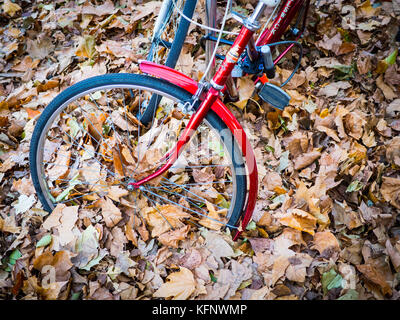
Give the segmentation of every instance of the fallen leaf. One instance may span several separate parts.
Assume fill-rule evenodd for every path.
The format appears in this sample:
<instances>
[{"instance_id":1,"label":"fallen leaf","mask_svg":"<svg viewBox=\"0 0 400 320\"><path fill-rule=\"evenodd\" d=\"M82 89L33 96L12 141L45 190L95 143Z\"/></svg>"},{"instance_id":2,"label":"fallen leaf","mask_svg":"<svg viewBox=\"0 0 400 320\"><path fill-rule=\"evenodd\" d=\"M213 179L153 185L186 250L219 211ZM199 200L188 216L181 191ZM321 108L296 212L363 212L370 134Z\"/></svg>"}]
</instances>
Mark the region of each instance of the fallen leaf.
<instances>
[{"instance_id":1,"label":"fallen leaf","mask_svg":"<svg viewBox=\"0 0 400 320\"><path fill-rule=\"evenodd\" d=\"M180 207L172 205L164 205L157 207L148 207L142 210L141 214L152 229L151 234L152 237L156 237L167 231L171 230L171 227L175 228L179 228L185 226L181 220L191 217L189 216L191 215L183 211Z\"/></svg>"},{"instance_id":2,"label":"fallen leaf","mask_svg":"<svg viewBox=\"0 0 400 320\"><path fill-rule=\"evenodd\" d=\"M381 74L377 79L376 81L376 85L381 89L384 95L387 100L392 100L398 97L398 95L394 92L392 88L384 82L383 77Z\"/></svg>"},{"instance_id":3,"label":"fallen leaf","mask_svg":"<svg viewBox=\"0 0 400 320\"><path fill-rule=\"evenodd\" d=\"M392 290L388 283L386 281L384 275L383 275L373 266L369 264L364 264L362 265L358 265L356 266L359 271L370 281L374 283L379 286L381 291L383 295L387 294L391 295L392 294Z\"/></svg>"},{"instance_id":4,"label":"fallen leaf","mask_svg":"<svg viewBox=\"0 0 400 320\"><path fill-rule=\"evenodd\" d=\"M299 209L294 209L290 211L292 212L287 213L284 217L280 218L280 222L284 225L294 228L294 229L306 232L312 235L314 235L316 226L317 219L309 213Z\"/></svg>"},{"instance_id":5,"label":"fallen leaf","mask_svg":"<svg viewBox=\"0 0 400 320\"><path fill-rule=\"evenodd\" d=\"M388 142L388 145L386 151L386 157L389 161L389 162L394 164L400 167L400 136L397 136Z\"/></svg>"},{"instance_id":6,"label":"fallen leaf","mask_svg":"<svg viewBox=\"0 0 400 320\"><path fill-rule=\"evenodd\" d=\"M101 208L101 210L105 223L107 227L112 227L116 225L122 218L122 216L121 212L119 208L115 206L111 199L107 198L103 198L98 201L97 206Z\"/></svg>"},{"instance_id":7,"label":"fallen leaf","mask_svg":"<svg viewBox=\"0 0 400 320\"><path fill-rule=\"evenodd\" d=\"M69 271L73 265L70 260L71 256L70 252L63 250L64 251L59 251L54 254L50 251L44 253L38 257L34 259L33 263L33 267L42 272L43 267L51 266L54 268L56 279L53 280L60 281L65 281L69 279L70 275Z\"/></svg>"},{"instance_id":8,"label":"fallen leaf","mask_svg":"<svg viewBox=\"0 0 400 320\"><path fill-rule=\"evenodd\" d=\"M54 180L62 179L68 175L70 162L72 152L67 145L62 145L64 146L61 146L57 153L56 160L47 165L51 167L47 172L49 179Z\"/></svg>"},{"instance_id":9,"label":"fallen leaf","mask_svg":"<svg viewBox=\"0 0 400 320\"><path fill-rule=\"evenodd\" d=\"M76 56L92 59L96 56L97 52L95 46L96 42L94 37L90 35L83 36L85 37L80 38L78 46L75 52Z\"/></svg>"},{"instance_id":10,"label":"fallen leaf","mask_svg":"<svg viewBox=\"0 0 400 320\"><path fill-rule=\"evenodd\" d=\"M107 253L107 250L99 248L99 232L90 224L81 234L78 238L75 244L75 251L76 255L71 259L73 264L80 269L86 270L90 270L94 266L98 264L104 257Z\"/></svg>"},{"instance_id":11,"label":"fallen leaf","mask_svg":"<svg viewBox=\"0 0 400 320\"><path fill-rule=\"evenodd\" d=\"M339 252L340 248L339 243L336 237L329 231L325 231L321 232L317 232L314 236L314 240L313 238L314 245L310 248L318 250L320 254L329 257L335 252Z\"/></svg>"},{"instance_id":12,"label":"fallen leaf","mask_svg":"<svg viewBox=\"0 0 400 320\"><path fill-rule=\"evenodd\" d=\"M172 300L185 300L189 298L196 288L196 282L192 273L190 270L184 267L180 267L180 271L171 273L166 279L166 281L155 293L154 291L153 297L160 298L164 298L173 297Z\"/></svg>"},{"instance_id":13,"label":"fallen leaf","mask_svg":"<svg viewBox=\"0 0 400 320\"><path fill-rule=\"evenodd\" d=\"M29 197L24 194L20 195L17 202L14 206L16 214L18 214L23 213L27 211L35 204L36 200L35 195L30 195Z\"/></svg>"},{"instance_id":14,"label":"fallen leaf","mask_svg":"<svg viewBox=\"0 0 400 320\"><path fill-rule=\"evenodd\" d=\"M13 2L9 0L5 0L3 5L2 8L4 11L4 12L8 14L12 17L16 14L16 12L20 11L21 9L21 8L18 4L14 3Z\"/></svg>"},{"instance_id":15,"label":"fallen leaf","mask_svg":"<svg viewBox=\"0 0 400 320\"><path fill-rule=\"evenodd\" d=\"M71 206L69 207L64 204L60 203L56 207L45 221L42 226L44 228L48 230L54 228L58 230L59 236L59 241L62 246L66 245L75 239L73 231L75 224L78 219L78 212L79 206Z\"/></svg>"},{"instance_id":16,"label":"fallen leaf","mask_svg":"<svg viewBox=\"0 0 400 320\"><path fill-rule=\"evenodd\" d=\"M214 205L207 201L206 200L206 204L208 211L208 215L204 216L200 219L198 223L207 228L218 231L219 230L223 227L224 223L224 216L227 214L228 210L226 209L221 209L217 211L215 210Z\"/></svg>"},{"instance_id":17,"label":"fallen leaf","mask_svg":"<svg viewBox=\"0 0 400 320\"><path fill-rule=\"evenodd\" d=\"M168 246L175 248L178 248L178 244L180 240L185 240L187 236L190 229L190 225L188 225L178 229L169 231L160 235L158 239L163 245Z\"/></svg>"},{"instance_id":18,"label":"fallen leaf","mask_svg":"<svg viewBox=\"0 0 400 320\"><path fill-rule=\"evenodd\" d=\"M312 152L305 153L297 157L294 161L294 166L295 170L300 170L308 166L316 160L321 156L321 152L317 151L310 151Z\"/></svg>"},{"instance_id":19,"label":"fallen leaf","mask_svg":"<svg viewBox=\"0 0 400 320\"><path fill-rule=\"evenodd\" d=\"M337 95L340 89L347 89L351 87L351 85L349 82L345 81L338 81L340 82L336 82L330 83L319 90L318 95L319 96L323 95L328 97L332 97Z\"/></svg>"},{"instance_id":20,"label":"fallen leaf","mask_svg":"<svg viewBox=\"0 0 400 320\"><path fill-rule=\"evenodd\" d=\"M388 177L382 177L382 179L383 183L382 183L380 191L384 199L395 207L399 209L400 209L400 179Z\"/></svg>"}]
</instances>

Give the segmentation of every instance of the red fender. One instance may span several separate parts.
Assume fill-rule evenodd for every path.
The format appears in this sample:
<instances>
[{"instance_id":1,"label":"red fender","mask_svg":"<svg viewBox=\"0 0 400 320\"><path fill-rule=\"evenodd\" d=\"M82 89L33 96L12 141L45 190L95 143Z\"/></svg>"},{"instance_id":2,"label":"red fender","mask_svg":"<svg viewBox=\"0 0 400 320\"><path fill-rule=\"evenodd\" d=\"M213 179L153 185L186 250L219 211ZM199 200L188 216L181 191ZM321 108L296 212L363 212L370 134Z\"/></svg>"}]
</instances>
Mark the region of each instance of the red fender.
<instances>
[{"instance_id":1,"label":"red fender","mask_svg":"<svg viewBox=\"0 0 400 320\"><path fill-rule=\"evenodd\" d=\"M225 123L234 135L241 149L246 161L247 173L249 178L248 195L244 216L242 222L241 230L245 229L252 216L255 207L258 191L258 174L255 156L253 150L244 130L238 121L228 108L224 105L222 101L218 99L211 108ZM198 87L198 83L192 79L178 71L162 65L147 61L140 61L140 70L145 73L164 79L180 87L193 94L195 94ZM236 240L241 232L239 231L234 235L234 240Z\"/></svg>"}]
</instances>

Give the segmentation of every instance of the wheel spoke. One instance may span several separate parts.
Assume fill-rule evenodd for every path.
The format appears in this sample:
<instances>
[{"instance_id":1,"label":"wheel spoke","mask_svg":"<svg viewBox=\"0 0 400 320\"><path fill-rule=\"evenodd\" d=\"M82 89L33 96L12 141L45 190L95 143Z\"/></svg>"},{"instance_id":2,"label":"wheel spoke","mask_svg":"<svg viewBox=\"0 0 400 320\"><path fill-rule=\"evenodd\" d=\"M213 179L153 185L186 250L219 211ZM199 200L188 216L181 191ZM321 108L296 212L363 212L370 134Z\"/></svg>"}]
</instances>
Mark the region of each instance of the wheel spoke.
<instances>
[{"instance_id":1,"label":"wheel spoke","mask_svg":"<svg viewBox=\"0 0 400 320\"><path fill-rule=\"evenodd\" d=\"M152 194L152 195L170 203L180 207L186 210L195 214L195 215L199 215L213 221L229 227L237 229L237 227L229 224L227 223L225 223L201 213L197 211L195 211L191 209L181 205L173 201L154 193L146 188L143 188L144 191L149 193Z\"/></svg>"},{"instance_id":2,"label":"wheel spoke","mask_svg":"<svg viewBox=\"0 0 400 320\"><path fill-rule=\"evenodd\" d=\"M113 176L114 176L115 178L116 174L112 172L105 166L96 158L94 157L93 159L97 162L109 173ZM81 148L85 151L89 153L90 152L81 145L77 144L76 145L76 146ZM64 133L68 135L68 137L76 142L77 141L73 138L67 133L62 129L61 129ZM97 155L99 154L97 153L96 153Z\"/></svg>"},{"instance_id":3,"label":"wheel spoke","mask_svg":"<svg viewBox=\"0 0 400 320\"><path fill-rule=\"evenodd\" d=\"M180 185L173 182L168 179L167 180L164 176L163 179L164 180L165 180L169 183L173 185L178 188L181 188L187 192L195 196L199 199L203 201L205 203L208 201L204 198L196 194L185 188L180 186ZM224 208L214 204L214 205L220 209L224 209Z\"/></svg>"},{"instance_id":4,"label":"wheel spoke","mask_svg":"<svg viewBox=\"0 0 400 320\"><path fill-rule=\"evenodd\" d=\"M98 194L98 191L94 191L94 192L87 193L80 196L76 197L63 201L57 202L62 204L70 202L74 200L82 198L86 196L94 194Z\"/></svg>"}]
</instances>

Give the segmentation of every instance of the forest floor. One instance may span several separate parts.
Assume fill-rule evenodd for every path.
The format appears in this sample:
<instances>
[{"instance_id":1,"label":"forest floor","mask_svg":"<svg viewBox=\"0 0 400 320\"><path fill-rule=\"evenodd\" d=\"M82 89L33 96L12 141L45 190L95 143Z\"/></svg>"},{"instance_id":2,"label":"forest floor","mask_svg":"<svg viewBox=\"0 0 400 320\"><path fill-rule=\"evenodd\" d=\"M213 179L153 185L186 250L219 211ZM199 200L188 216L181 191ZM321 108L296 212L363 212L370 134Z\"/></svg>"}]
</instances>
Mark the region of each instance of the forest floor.
<instances>
[{"instance_id":1,"label":"forest floor","mask_svg":"<svg viewBox=\"0 0 400 320\"><path fill-rule=\"evenodd\" d=\"M304 53L300 68L284 89L293 97L283 112L254 103L252 82L249 77L238 80L240 102L227 104L246 130L256 154L259 172L259 196L252 220L239 239L234 242L229 232L192 228L182 237L170 241L139 239L122 207L117 223L106 223L99 209L70 211L65 208L48 213L43 210L30 178L29 163L29 143L37 118L49 102L65 88L85 78L109 72L139 72L138 59L145 59L153 25L161 3L136 0L106 1L16 1L4 0L0 5L0 299L154 299L160 297L186 299L342 299L400 299L400 59L395 38L399 25L400 1L312 0L307 29L303 39ZM197 81L204 70L204 52L198 43L204 31L192 25L177 68ZM280 83L291 74L298 55L294 49L279 65L275 82ZM233 6L250 13L256 1L235 1ZM200 0L194 18L204 24L204 0ZM225 28L238 31L239 25L231 18ZM55 281L48 282L48 265L55 269ZM219 18L225 8L220 5Z\"/></svg>"}]
</instances>

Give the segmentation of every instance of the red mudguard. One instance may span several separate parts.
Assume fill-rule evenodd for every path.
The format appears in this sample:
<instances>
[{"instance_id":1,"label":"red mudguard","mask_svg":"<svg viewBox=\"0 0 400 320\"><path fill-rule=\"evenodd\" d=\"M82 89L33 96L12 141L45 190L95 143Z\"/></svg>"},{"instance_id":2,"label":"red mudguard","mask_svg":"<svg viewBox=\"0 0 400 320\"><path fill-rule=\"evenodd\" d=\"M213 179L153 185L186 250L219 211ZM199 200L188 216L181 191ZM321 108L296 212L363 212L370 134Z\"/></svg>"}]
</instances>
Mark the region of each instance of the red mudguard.
<instances>
[{"instance_id":1,"label":"red mudguard","mask_svg":"<svg viewBox=\"0 0 400 320\"><path fill-rule=\"evenodd\" d=\"M258 174L255 156L252 148L243 128L234 116L224 104L219 99L213 104L212 109L225 123L234 135L241 149L246 161L246 165L249 178L248 195L246 206L241 228L238 230L244 230L251 218L255 207L258 191ZM140 61L140 70L145 73L161 78L179 86L192 94L196 93L198 86L197 82L178 71L162 65L147 61ZM234 239L235 241L241 233L240 231L235 234Z\"/></svg>"}]
</instances>

